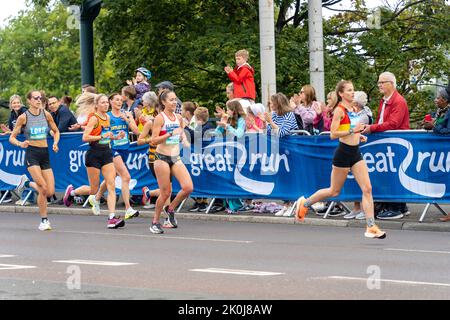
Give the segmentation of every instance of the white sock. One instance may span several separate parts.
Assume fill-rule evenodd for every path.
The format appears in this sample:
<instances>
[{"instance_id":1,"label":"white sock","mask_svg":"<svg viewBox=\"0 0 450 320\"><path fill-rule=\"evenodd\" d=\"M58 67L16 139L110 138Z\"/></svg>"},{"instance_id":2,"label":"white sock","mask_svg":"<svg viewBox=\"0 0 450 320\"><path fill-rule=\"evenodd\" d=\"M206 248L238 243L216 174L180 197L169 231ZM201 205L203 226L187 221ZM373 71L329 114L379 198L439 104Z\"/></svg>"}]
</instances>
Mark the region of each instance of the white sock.
<instances>
[{"instance_id":1,"label":"white sock","mask_svg":"<svg viewBox=\"0 0 450 320\"><path fill-rule=\"evenodd\" d=\"M109 219L113 219L115 217L115 213L110 213L109 215Z\"/></svg>"},{"instance_id":2,"label":"white sock","mask_svg":"<svg viewBox=\"0 0 450 320\"><path fill-rule=\"evenodd\" d=\"M71 196L76 196L75 191L76 190L72 190L70 193Z\"/></svg>"}]
</instances>

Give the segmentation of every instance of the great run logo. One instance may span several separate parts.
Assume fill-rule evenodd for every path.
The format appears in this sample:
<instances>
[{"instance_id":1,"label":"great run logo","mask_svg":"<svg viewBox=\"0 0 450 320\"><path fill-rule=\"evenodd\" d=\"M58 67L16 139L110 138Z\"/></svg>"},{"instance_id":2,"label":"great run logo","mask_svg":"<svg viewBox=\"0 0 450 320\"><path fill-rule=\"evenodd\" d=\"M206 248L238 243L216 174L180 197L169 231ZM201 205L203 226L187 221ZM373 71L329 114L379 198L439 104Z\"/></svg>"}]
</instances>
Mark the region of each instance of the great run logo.
<instances>
[{"instance_id":1,"label":"great run logo","mask_svg":"<svg viewBox=\"0 0 450 320\"><path fill-rule=\"evenodd\" d=\"M25 152L23 149L5 150L5 149L2 143L0 143L0 166L5 168L10 167L20 167L24 166ZM0 169L0 180L7 184L12 185L16 185L19 183L21 175L12 174L4 171Z\"/></svg>"},{"instance_id":2,"label":"great run logo","mask_svg":"<svg viewBox=\"0 0 450 320\"><path fill-rule=\"evenodd\" d=\"M254 176L272 176L277 175L282 165L286 172L290 172L289 164L287 156L278 152L278 148L271 148L270 154L265 150L258 150L250 144L248 150L245 146L245 144L238 141L223 141L219 142L215 142L203 148L201 153L196 152L190 153L189 160L190 168L192 176L199 176L204 171L215 172L223 172L226 174L232 174L234 181L239 187L248 192L261 195L270 195L276 186L274 182L261 181L254 178L246 177L243 173L245 167L249 173L253 173L258 168L260 168L259 172L255 172ZM277 144L272 144L272 146L277 146Z\"/></svg>"},{"instance_id":3,"label":"great run logo","mask_svg":"<svg viewBox=\"0 0 450 320\"><path fill-rule=\"evenodd\" d=\"M412 177L407 174L408 169L418 173L425 172L429 172L433 173L440 172L448 174L450 171L450 152L423 152L414 153L414 146L408 141L401 138L384 138L361 146L362 151L366 147L381 146L386 146L383 152L378 152L374 154L369 152L364 153L364 159L367 164L369 172L388 173L398 173L399 180L401 184L405 189L421 196L435 198L442 198L446 192L446 185L443 183L433 183L417 179ZM394 161L396 156L390 145L398 145L404 147L407 151L406 156L397 168ZM413 159L416 163L415 169L412 165Z\"/></svg>"}]
</instances>

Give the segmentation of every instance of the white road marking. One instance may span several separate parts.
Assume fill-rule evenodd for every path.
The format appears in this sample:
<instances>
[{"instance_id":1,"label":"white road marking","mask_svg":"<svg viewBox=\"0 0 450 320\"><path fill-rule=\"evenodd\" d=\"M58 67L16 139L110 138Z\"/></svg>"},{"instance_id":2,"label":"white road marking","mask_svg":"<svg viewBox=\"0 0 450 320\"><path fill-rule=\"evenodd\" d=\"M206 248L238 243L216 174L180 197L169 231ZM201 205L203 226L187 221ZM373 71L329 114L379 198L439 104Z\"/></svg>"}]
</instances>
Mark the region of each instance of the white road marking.
<instances>
[{"instance_id":1,"label":"white road marking","mask_svg":"<svg viewBox=\"0 0 450 320\"><path fill-rule=\"evenodd\" d=\"M173 236L167 236L165 235L161 236L146 235L134 234L112 233L91 232L71 231L58 231L52 230L52 233L62 233L83 234L102 235L115 236L130 237L151 238L155 238L163 240L169 239L178 240L182 240L205 241L215 242L238 243L242 243L246 244L253 243L253 241L237 240L216 239L208 238L181 237Z\"/></svg>"},{"instance_id":2,"label":"white road marking","mask_svg":"<svg viewBox=\"0 0 450 320\"><path fill-rule=\"evenodd\" d=\"M4 258L17 257L15 255L1 254L0 253L0 258Z\"/></svg>"},{"instance_id":3,"label":"white road marking","mask_svg":"<svg viewBox=\"0 0 450 320\"><path fill-rule=\"evenodd\" d=\"M1 264L0 265L0 270L12 270L23 269L27 269L36 268L36 266L31 266L19 265Z\"/></svg>"},{"instance_id":4,"label":"white road marking","mask_svg":"<svg viewBox=\"0 0 450 320\"><path fill-rule=\"evenodd\" d=\"M84 260L75 259L73 260L63 260L53 261L51 262L60 263L64 263L77 265L79 264L92 265L111 266L122 266L135 265L138 263L118 262L104 261Z\"/></svg>"},{"instance_id":5,"label":"white road marking","mask_svg":"<svg viewBox=\"0 0 450 320\"><path fill-rule=\"evenodd\" d=\"M445 254L450 254L450 251L441 251L425 250L407 249L388 248L387 248L383 249L387 251L392 251L409 252L427 253Z\"/></svg>"},{"instance_id":6,"label":"white road marking","mask_svg":"<svg viewBox=\"0 0 450 320\"><path fill-rule=\"evenodd\" d=\"M243 270L233 269L213 268L207 268L205 269L191 269L188 271L200 272L213 273L232 274L241 275L262 276L268 276L279 275L286 274L284 273L273 272L257 271Z\"/></svg>"},{"instance_id":7,"label":"white road marking","mask_svg":"<svg viewBox=\"0 0 450 320\"><path fill-rule=\"evenodd\" d=\"M377 281L383 282L400 284L413 285L420 285L437 286L450 287L450 283L436 283L430 282L408 281L404 280L384 279L377 279ZM326 277L314 277L309 279L326 280L332 279L335 280L345 280L362 281L367 282L369 278L356 277L334 276L330 276Z\"/></svg>"}]
</instances>

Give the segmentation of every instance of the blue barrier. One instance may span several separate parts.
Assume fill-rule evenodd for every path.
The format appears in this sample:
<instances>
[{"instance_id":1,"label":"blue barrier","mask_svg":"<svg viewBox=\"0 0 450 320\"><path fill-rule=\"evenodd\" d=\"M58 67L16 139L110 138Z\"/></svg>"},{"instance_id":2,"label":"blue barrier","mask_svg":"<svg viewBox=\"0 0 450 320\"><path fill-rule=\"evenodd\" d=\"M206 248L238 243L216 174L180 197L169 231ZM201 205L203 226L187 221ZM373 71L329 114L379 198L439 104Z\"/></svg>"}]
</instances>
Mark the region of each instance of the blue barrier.
<instances>
[{"instance_id":1,"label":"blue barrier","mask_svg":"<svg viewBox=\"0 0 450 320\"><path fill-rule=\"evenodd\" d=\"M331 161L334 150L338 142L326 136L289 136L281 139L259 134L250 134L238 140L214 139L201 143L197 142L189 148L183 149L183 159L193 179L194 189L192 196L213 198L260 198L294 200L300 195L309 195L318 189L328 186L331 172ZM361 151L367 163L373 188L374 199L382 201L423 202L450 203L450 137L439 136L424 132L408 132L396 131L369 135L369 141L361 146ZM80 133L62 134L58 153L50 152L50 159L55 176L56 191L62 192L69 183L77 186L88 183L84 161L84 155L88 148L87 144L82 142ZM1 136L0 141L0 190L12 189L21 174L27 173L24 164L25 150L9 144L7 136ZM131 187L131 194L140 194L143 186L157 189L157 184L148 168L147 146L138 146L133 142L129 157L126 162L132 178ZM351 174L338 198L341 201L361 200L361 192ZM180 190L178 184L174 182L174 191ZM116 186L120 187L120 179L116 179Z\"/></svg>"}]
</instances>

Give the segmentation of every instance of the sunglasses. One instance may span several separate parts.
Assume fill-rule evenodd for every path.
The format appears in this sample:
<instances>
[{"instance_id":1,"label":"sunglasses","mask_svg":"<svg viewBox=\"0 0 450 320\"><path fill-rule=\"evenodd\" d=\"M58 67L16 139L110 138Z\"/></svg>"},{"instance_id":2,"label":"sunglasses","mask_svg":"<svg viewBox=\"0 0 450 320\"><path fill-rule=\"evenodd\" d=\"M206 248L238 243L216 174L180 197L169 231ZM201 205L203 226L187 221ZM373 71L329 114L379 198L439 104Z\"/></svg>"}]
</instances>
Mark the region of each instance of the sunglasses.
<instances>
[{"instance_id":1,"label":"sunglasses","mask_svg":"<svg viewBox=\"0 0 450 320\"><path fill-rule=\"evenodd\" d=\"M37 96L39 97L34 97L34 96L31 98L37 101L42 101L43 99L43 97Z\"/></svg>"}]
</instances>

